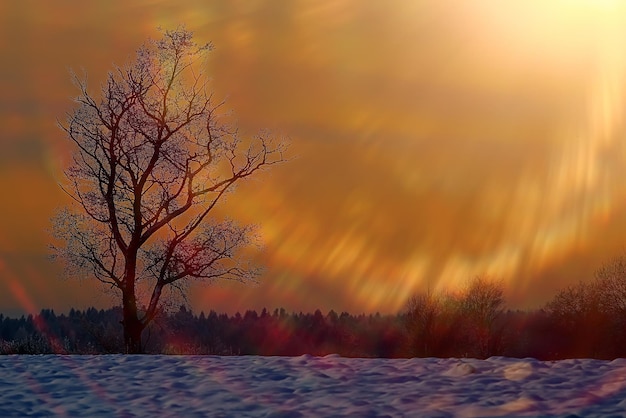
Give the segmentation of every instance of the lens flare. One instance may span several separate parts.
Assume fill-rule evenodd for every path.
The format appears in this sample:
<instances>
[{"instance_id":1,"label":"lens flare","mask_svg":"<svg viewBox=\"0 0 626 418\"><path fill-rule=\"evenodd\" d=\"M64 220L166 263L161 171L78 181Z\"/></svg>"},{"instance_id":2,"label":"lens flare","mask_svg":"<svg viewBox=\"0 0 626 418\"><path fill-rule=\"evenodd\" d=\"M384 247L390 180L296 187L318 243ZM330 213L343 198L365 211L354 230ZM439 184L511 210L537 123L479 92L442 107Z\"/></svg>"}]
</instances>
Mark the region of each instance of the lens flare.
<instances>
[{"instance_id":1,"label":"lens flare","mask_svg":"<svg viewBox=\"0 0 626 418\"><path fill-rule=\"evenodd\" d=\"M0 257L0 274L2 277L5 284L8 288L9 293L24 311L30 314L35 314L38 310L29 293L21 283L19 278L14 272L10 270L9 266Z\"/></svg>"}]
</instances>

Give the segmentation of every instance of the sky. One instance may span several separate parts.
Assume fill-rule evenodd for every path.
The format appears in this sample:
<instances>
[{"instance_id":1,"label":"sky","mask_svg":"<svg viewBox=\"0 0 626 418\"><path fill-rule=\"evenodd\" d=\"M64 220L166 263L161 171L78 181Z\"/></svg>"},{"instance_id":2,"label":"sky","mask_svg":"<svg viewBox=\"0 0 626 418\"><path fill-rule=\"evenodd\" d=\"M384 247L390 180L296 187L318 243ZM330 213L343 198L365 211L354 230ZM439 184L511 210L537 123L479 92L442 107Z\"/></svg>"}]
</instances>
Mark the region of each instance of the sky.
<instances>
[{"instance_id":1,"label":"sky","mask_svg":"<svg viewBox=\"0 0 626 418\"><path fill-rule=\"evenodd\" d=\"M509 307L540 308L562 287L592 278L598 267L626 251L626 127L624 117L626 66L626 4L617 0L437 1L369 0L193 1L172 2L155 0L93 2L25 0L0 4L0 312L12 314L51 308L61 313L73 308L108 307L118 302L86 276L80 280L61 280L61 266L49 261L50 217L69 201L59 187L69 145L57 123L73 109L76 92L68 71L86 71L90 85L99 85L113 65L130 62L136 49L149 37L159 37L158 28L173 29L184 23L198 41L214 43L207 65L214 91L235 113L241 131L253 134L263 127L291 138L291 160L239 187L222 210L241 222L259 224L265 246L254 258L266 267L259 284L219 283L193 287L189 299L194 310L229 312L281 307L291 311L398 312L412 293L428 291L455 291L477 274L504 281Z\"/></svg>"}]
</instances>

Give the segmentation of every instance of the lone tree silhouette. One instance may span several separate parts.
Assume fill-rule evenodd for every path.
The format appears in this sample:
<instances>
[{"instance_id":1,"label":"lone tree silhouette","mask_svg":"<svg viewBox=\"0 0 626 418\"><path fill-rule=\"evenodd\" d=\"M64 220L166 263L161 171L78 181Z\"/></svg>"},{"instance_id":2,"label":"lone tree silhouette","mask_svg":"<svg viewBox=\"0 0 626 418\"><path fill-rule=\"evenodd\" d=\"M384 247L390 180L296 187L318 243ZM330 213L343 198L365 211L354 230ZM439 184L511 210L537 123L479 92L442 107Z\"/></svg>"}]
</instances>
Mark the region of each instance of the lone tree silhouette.
<instances>
[{"instance_id":1,"label":"lone tree silhouette","mask_svg":"<svg viewBox=\"0 0 626 418\"><path fill-rule=\"evenodd\" d=\"M203 59L212 48L211 44L198 45L193 40L193 33L180 26L175 30L162 32L161 40L147 40L137 52L135 60L123 67L115 66L101 87L101 98L96 98L88 90L86 78L73 75L73 80L80 92L75 100L78 106L61 125L74 149L73 160L65 172L66 182L61 188L74 199L75 204L60 211L53 220L54 256L65 261L68 273L73 276L87 273L116 291L122 302L124 339L127 353L142 353L141 334L161 308L163 291L180 290L184 294L185 284L194 279L230 279L246 282L258 276L260 270L236 257L237 251L251 243L253 227L239 225L229 220L218 220L212 213L218 202L239 182L266 167L282 161L287 142L263 131L251 138L243 138L217 114L223 102L215 103L208 89L208 79L202 70ZM138 300L140 292L145 292L145 301Z\"/></svg>"}]
</instances>

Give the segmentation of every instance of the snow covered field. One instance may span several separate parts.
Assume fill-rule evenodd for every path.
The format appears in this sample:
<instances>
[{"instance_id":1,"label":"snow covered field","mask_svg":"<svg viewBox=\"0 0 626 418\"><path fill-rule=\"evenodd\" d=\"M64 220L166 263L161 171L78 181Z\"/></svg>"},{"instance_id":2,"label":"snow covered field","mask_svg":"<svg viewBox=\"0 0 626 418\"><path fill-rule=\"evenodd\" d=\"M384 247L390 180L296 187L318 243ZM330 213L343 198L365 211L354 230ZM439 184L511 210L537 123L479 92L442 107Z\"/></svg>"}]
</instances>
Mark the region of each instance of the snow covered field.
<instances>
[{"instance_id":1,"label":"snow covered field","mask_svg":"<svg viewBox=\"0 0 626 418\"><path fill-rule=\"evenodd\" d=\"M277 417L320 417L343 416L367 417L390 416L438 417L511 416L626 416L626 359L610 361L590 360L572 360L545 362L529 359L491 358L486 360L460 359L349 359L333 355L319 358L310 356L290 357L137 356L108 355L95 356L0 356L0 417L32 416L201 417L207 416L224 417L266 416Z\"/></svg>"}]
</instances>

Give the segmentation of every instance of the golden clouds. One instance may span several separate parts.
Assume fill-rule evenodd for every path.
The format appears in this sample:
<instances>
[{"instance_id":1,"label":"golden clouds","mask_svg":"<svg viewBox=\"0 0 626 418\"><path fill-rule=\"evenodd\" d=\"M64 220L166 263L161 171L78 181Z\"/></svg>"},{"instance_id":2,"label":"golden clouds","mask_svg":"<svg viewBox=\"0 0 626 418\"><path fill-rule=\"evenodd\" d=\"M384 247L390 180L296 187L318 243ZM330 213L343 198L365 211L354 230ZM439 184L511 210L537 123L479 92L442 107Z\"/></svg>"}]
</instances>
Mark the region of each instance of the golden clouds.
<instances>
[{"instance_id":1,"label":"golden clouds","mask_svg":"<svg viewBox=\"0 0 626 418\"><path fill-rule=\"evenodd\" d=\"M623 131L620 119L623 52L610 47L621 28L614 12L581 3L568 10L566 5L517 4L511 9L499 3L485 1L473 3L447 2L442 6L379 9L371 4L351 5L332 12L335 20L320 19L331 9L321 7L298 15L298 26L271 56L284 55L290 68L270 90L283 100L279 117L301 140L323 142L308 147L285 180L274 179L269 187L283 190L283 205L272 222L283 223L283 233L271 235L270 245L281 258L292 260L293 275L327 282L323 289L336 289L362 307L399 307L410 291L428 285L445 288L462 282L472 275L485 273L503 277L520 290L535 286L543 271L566 261L568 256L590 242L596 218L611 218L611 202L622 193L611 180L619 177L619 167L626 162L617 136ZM277 105L272 96L253 89L246 101L265 110ZM262 67L266 54L255 55ZM300 59L299 47L311 54ZM256 73L250 72L247 80L254 81ZM268 120L278 116L267 110Z\"/></svg>"},{"instance_id":2,"label":"golden clouds","mask_svg":"<svg viewBox=\"0 0 626 418\"><path fill-rule=\"evenodd\" d=\"M239 190L226 207L234 218L260 223L267 247L262 256L269 266L261 286L247 289L209 288L198 294L203 304L230 310L233 303L220 304L220 298L241 297L237 310L257 306L362 311L395 311L416 289L451 287L478 273L503 277L523 306L547 299L541 292L547 282L583 279L608 256L623 249L623 240L611 225L623 225L626 190L621 180L626 161L624 146L624 77L626 73L626 7L617 1L571 0L504 2L493 0L424 2L335 0L192 2L179 3L148 0L132 3L113 1L97 6L64 1L28 7L2 5L14 23L6 23L19 45L0 35L2 54L10 56L8 69L0 69L3 92L1 121L11 139L22 138L33 120L49 120L35 134L56 147L62 141L53 121L70 107L71 88L65 67L87 68L92 86L97 86L114 62L123 64L147 35L155 35L157 26L172 27L184 22L203 41L213 41L216 47L208 61L218 98L227 97L243 132L266 126L294 137L293 161ZM19 212L3 208L3 216L24 216L18 224L27 229L32 216L38 233L50 213L39 214L27 196L20 196ZM56 187L49 173L47 183L31 177L31 188L51 190ZM44 194L51 203L62 196L47 190ZM38 108L36 119L23 108Z\"/></svg>"}]
</instances>

